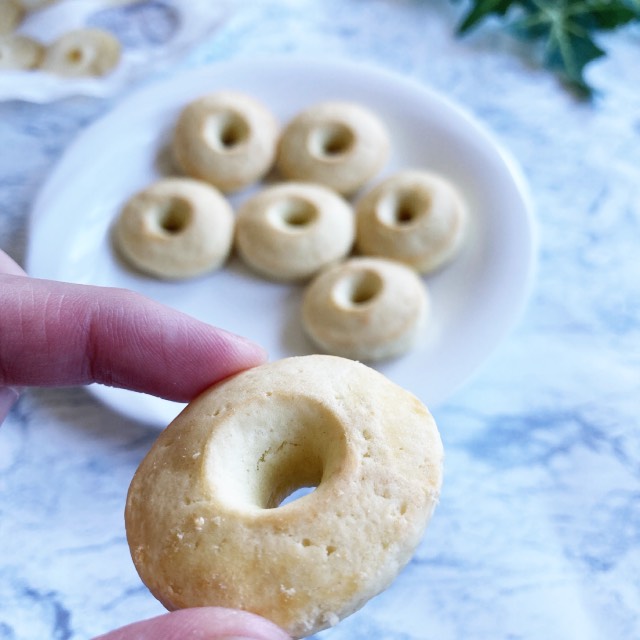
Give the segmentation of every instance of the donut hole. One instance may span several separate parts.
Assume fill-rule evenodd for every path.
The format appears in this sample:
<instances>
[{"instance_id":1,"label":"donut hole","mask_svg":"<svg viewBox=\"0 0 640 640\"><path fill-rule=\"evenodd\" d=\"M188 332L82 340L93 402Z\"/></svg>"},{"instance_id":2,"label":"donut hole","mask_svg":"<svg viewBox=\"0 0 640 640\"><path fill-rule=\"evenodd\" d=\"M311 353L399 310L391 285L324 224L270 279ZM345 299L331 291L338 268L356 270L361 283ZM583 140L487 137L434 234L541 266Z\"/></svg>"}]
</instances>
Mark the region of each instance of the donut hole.
<instances>
[{"instance_id":1,"label":"donut hole","mask_svg":"<svg viewBox=\"0 0 640 640\"><path fill-rule=\"evenodd\" d=\"M274 203L267 212L267 217L273 226L280 228L295 229L303 229L314 223L318 218L319 213L317 208L313 203L306 199L298 197L288 197Z\"/></svg>"},{"instance_id":2,"label":"donut hole","mask_svg":"<svg viewBox=\"0 0 640 640\"><path fill-rule=\"evenodd\" d=\"M67 62L71 65L76 66L82 64L85 58L85 52L81 47L77 46L68 50L65 57Z\"/></svg>"},{"instance_id":3,"label":"donut hole","mask_svg":"<svg viewBox=\"0 0 640 640\"><path fill-rule=\"evenodd\" d=\"M306 496L313 492L316 488L316 486L311 486L309 487L301 487L291 492L288 496L284 497L278 506L283 506ZM307 544L303 546L308 546Z\"/></svg>"},{"instance_id":4,"label":"donut hole","mask_svg":"<svg viewBox=\"0 0 640 640\"><path fill-rule=\"evenodd\" d=\"M378 204L377 209L378 217L383 224L396 227L401 226L409 226L415 223L421 218L428 213L431 208L431 198L429 194L423 191L407 190L398 190L400 191L390 193L381 198Z\"/></svg>"},{"instance_id":5,"label":"donut hole","mask_svg":"<svg viewBox=\"0 0 640 640\"><path fill-rule=\"evenodd\" d=\"M191 221L193 213L191 204L186 199L178 197L171 197L159 206L156 212L156 219L159 227L165 234L174 235L181 233L188 227Z\"/></svg>"},{"instance_id":6,"label":"donut hole","mask_svg":"<svg viewBox=\"0 0 640 640\"><path fill-rule=\"evenodd\" d=\"M231 151L246 143L249 138L250 132L250 128L246 120L237 113L230 111L224 111L214 114L208 117L205 124L204 137L210 146L220 151Z\"/></svg>"},{"instance_id":7,"label":"donut hole","mask_svg":"<svg viewBox=\"0 0 640 640\"><path fill-rule=\"evenodd\" d=\"M341 123L327 123L323 125L316 127L311 133L309 137L309 150L311 154L317 158L324 159L338 159L347 154L353 149L355 142L355 135L351 128Z\"/></svg>"},{"instance_id":8,"label":"donut hole","mask_svg":"<svg viewBox=\"0 0 640 640\"><path fill-rule=\"evenodd\" d=\"M338 419L329 409L312 399L275 393L262 401L248 401L221 421L213 431L207 447L205 467L211 491L231 509L250 510L273 510L279 508L292 508L313 498L340 468L346 455L346 442L344 432Z\"/></svg>"},{"instance_id":9,"label":"donut hole","mask_svg":"<svg viewBox=\"0 0 640 640\"><path fill-rule=\"evenodd\" d=\"M381 294L384 285L382 277L377 271L370 269L361 269L346 274L335 283L333 291L333 297L336 304L341 307L346 308L355 308L364 306L370 304Z\"/></svg>"},{"instance_id":10,"label":"donut hole","mask_svg":"<svg viewBox=\"0 0 640 640\"><path fill-rule=\"evenodd\" d=\"M258 502L258 506L264 509L272 509L286 505L301 499L308 495L319 486L322 480L323 472L322 459L311 451L296 451L300 444L284 441L278 447L282 447L281 452L276 454L276 460L265 470L264 477L267 485ZM260 459L265 463L267 458L274 453L268 448Z\"/></svg>"}]
</instances>

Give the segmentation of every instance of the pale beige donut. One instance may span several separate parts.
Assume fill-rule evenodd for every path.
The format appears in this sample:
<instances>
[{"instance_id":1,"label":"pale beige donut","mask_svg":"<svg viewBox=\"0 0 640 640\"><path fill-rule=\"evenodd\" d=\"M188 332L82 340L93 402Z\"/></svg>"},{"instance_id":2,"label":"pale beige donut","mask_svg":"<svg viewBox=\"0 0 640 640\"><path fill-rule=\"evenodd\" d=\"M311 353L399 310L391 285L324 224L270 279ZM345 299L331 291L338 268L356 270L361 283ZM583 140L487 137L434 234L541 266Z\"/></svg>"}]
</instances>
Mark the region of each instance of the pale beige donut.
<instances>
[{"instance_id":1,"label":"pale beige donut","mask_svg":"<svg viewBox=\"0 0 640 640\"><path fill-rule=\"evenodd\" d=\"M135 195L127 201L115 223L113 239L121 255L133 266L146 274L165 279L179 279L197 276L220 267L228 257L233 242L234 216L231 206L218 190L208 184L185 178L166 178L158 181Z\"/></svg>"},{"instance_id":2,"label":"pale beige donut","mask_svg":"<svg viewBox=\"0 0 640 640\"><path fill-rule=\"evenodd\" d=\"M266 187L250 198L239 208L236 223L236 247L241 258L259 273L273 279L285 281L305 280L311 277L322 268L345 257L350 251L354 240L355 226L352 208L344 199L332 190L317 184L291 182Z\"/></svg>"},{"instance_id":3,"label":"pale beige donut","mask_svg":"<svg viewBox=\"0 0 640 640\"><path fill-rule=\"evenodd\" d=\"M168 609L213 605L248 610L272 620L295 637L307 636L339 622L388 586L412 556L437 503L441 486L443 450L437 427L426 407L413 395L361 363L330 356L315 355L289 358L251 369L222 382L193 401L158 438L134 476L128 492L125 516L128 541L134 563L144 583ZM317 487L313 492L281 506L282 500L301 487Z\"/></svg>"},{"instance_id":4,"label":"pale beige donut","mask_svg":"<svg viewBox=\"0 0 640 640\"><path fill-rule=\"evenodd\" d=\"M221 91L190 102L180 113L173 136L173 155L177 165L186 174L209 182L225 192L236 191L262 178L271 168L274 161L279 130L279 124L267 107L253 97L234 91Z\"/></svg>"},{"instance_id":5,"label":"pale beige donut","mask_svg":"<svg viewBox=\"0 0 640 640\"><path fill-rule=\"evenodd\" d=\"M0 0L0 35L4 35L12 33L17 28L24 18L24 11L16 0Z\"/></svg>"},{"instance_id":6,"label":"pale beige donut","mask_svg":"<svg viewBox=\"0 0 640 640\"><path fill-rule=\"evenodd\" d=\"M364 361L376 361L401 355L413 346L427 321L430 304L429 294L425 284L412 269L398 262L380 258L356 257L322 271L308 286L304 294L302 306L302 323L306 333L317 346L327 353Z\"/></svg>"},{"instance_id":7,"label":"pale beige donut","mask_svg":"<svg viewBox=\"0 0 640 640\"><path fill-rule=\"evenodd\" d=\"M356 247L361 254L388 257L405 263L422 273L433 272L455 257L463 243L467 228L467 207L453 184L441 176L427 171L407 170L396 174L384 180L363 196L356 206Z\"/></svg>"},{"instance_id":8,"label":"pale beige donut","mask_svg":"<svg viewBox=\"0 0 640 640\"><path fill-rule=\"evenodd\" d=\"M360 188L380 170L388 158L390 143L386 127L376 114L364 106L352 102L332 101L313 105L300 113L289 122L283 131L279 145L277 164L279 170L286 178L321 183L345 195L352 194Z\"/></svg>"},{"instance_id":9,"label":"pale beige donut","mask_svg":"<svg viewBox=\"0 0 640 640\"><path fill-rule=\"evenodd\" d=\"M27 70L37 67L42 57L44 49L40 43L31 38L17 34L13 34L4 37L0 37L0 69L11 70Z\"/></svg>"},{"instance_id":10,"label":"pale beige donut","mask_svg":"<svg viewBox=\"0 0 640 640\"><path fill-rule=\"evenodd\" d=\"M58 0L14 0L26 11L31 12L39 10L54 3Z\"/></svg>"},{"instance_id":11,"label":"pale beige donut","mask_svg":"<svg viewBox=\"0 0 640 640\"><path fill-rule=\"evenodd\" d=\"M71 31L63 35L47 47L41 66L43 70L57 75L71 77L83 77L104 76L111 72L119 64L121 57L121 45L117 38L105 30L94 28L85 28Z\"/></svg>"}]
</instances>

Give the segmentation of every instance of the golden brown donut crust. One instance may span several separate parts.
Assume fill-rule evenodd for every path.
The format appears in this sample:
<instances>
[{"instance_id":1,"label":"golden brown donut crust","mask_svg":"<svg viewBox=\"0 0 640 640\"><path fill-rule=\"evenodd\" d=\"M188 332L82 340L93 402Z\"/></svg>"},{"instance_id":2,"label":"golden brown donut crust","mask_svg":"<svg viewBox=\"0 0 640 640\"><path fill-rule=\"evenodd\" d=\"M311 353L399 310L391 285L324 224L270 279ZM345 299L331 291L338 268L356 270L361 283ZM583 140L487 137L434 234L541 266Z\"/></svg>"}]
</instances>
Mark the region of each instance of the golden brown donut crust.
<instances>
[{"instance_id":1,"label":"golden brown donut crust","mask_svg":"<svg viewBox=\"0 0 640 640\"><path fill-rule=\"evenodd\" d=\"M269 109L256 98L237 91L226 90L203 96L189 103L180 113L175 127L172 144L173 156L176 164L186 175L209 182L226 193L241 189L263 178L271 168L275 159L277 141L280 129L279 124Z\"/></svg>"},{"instance_id":2,"label":"golden brown donut crust","mask_svg":"<svg viewBox=\"0 0 640 640\"><path fill-rule=\"evenodd\" d=\"M180 279L198 276L220 267L226 260L232 248L234 227L234 215L231 206L221 193L209 184L186 178L163 178L134 195L125 203L113 226L113 241L121 256L138 270L161 279Z\"/></svg>"},{"instance_id":3,"label":"golden brown donut crust","mask_svg":"<svg viewBox=\"0 0 640 640\"><path fill-rule=\"evenodd\" d=\"M278 149L277 168L288 179L321 183L347 196L356 192L382 168L389 155L390 142L387 130L380 118L369 109L359 104L346 101L328 101L312 105L299 113L289 122L282 133Z\"/></svg>"},{"instance_id":4,"label":"golden brown donut crust","mask_svg":"<svg viewBox=\"0 0 640 640\"><path fill-rule=\"evenodd\" d=\"M59 0L14 0L26 11L30 12L37 11L57 2Z\"/></svg>"},{"instance_id":5,"label":"golden brown donut crust","mask_svg":"<svg viewBox=\"0 0 640 640\"><path fill-rule=\"evenodd\" d=\"M321 272L308 286L304 295L302 307L302 320L304 329L313 342L325 353L371 362L398 356L410 349L416 342L427 321L430 304L429 294L425 284L411 268L398 262L380 258L355 257Z\"/></svg>"},{"instance_id":6,"label":"golden brown donut crust","mask_svg":"<svg viewBox=\"0 0 640 640\"><path fill-rule=\"evenodd\" d=\"M16 0L0 0L0 36L11 34L20 24L24 17L24 10Z\"/></svg>"},{"instance_id":7,"label":"golden brown donut crust","mask_svg":"<svg viewBox=\"0 0 640 640\"><path fill-rule=\"evenodd\" d=\"M255 270L266 277L283 281L298 281L310 278L323 268L345 257L351 250L355 235L355 220L351 205L336 193L320 184L289 182L266 187L244 202L238 211L236 222L236 247L243 260Z\"/></svg>"},{"instance_id":8,"label":"golden brown donut crust","mask_svg":"<svg viewBox=\"0 0 640 640\"><path fill-rule=\"evenodd\" d=\"M414 396L361 363L331 356L314 355L288 358L248 370L210 389L189 405L160 436L132 479L126 507L127 536L133 559L143 582L168 609L213 605L244 609L271 619L295 637L307 636L339 622L388 586L411 557L438 500L442 478L442 445L435 422L424 405ZM318 485L314 492L281 507L279 502L296 488Z\"/></svg>"},{"instance_id":9,"label":"golden brown donut crust","mask_svg":"<svg viewBox=\"0 0 640 640\"><path fill-rule=\"evenodd\" d=\"M29 37L17 34L12 34L4 37L0 36L0 69L26 70L35 68L39 65L45 48L37 41Z\"/></svg>"},{"instance_id":10,"label":"golden brown donut crust","mask_svg":"<svg viewBox=\"0 0 640 640\"><path fill-rule=\"evenodd\" d=\"M392 175L375 186L356 203L356 246L359 252L366 255L387 257L404 263L423 273L429 273L443 266L455 257L463 244L468 225L467 207L453 184L442 176L431 172L419 170L405 170Z\"/></svg>"},{"instance_id":11,"label":"golden brown donut crust","mask_svg":"<svg viewBox=\"0 0 640 640\"><path fill-rule=\"evenodd\" d=\"M104 76L113 71L121 60L122 50L119 40L109 32L98 28L82 28L64 34L46 48L41 65L42 70L58 75L69 77L97 77Z\"/></svg>"}]
</instances>

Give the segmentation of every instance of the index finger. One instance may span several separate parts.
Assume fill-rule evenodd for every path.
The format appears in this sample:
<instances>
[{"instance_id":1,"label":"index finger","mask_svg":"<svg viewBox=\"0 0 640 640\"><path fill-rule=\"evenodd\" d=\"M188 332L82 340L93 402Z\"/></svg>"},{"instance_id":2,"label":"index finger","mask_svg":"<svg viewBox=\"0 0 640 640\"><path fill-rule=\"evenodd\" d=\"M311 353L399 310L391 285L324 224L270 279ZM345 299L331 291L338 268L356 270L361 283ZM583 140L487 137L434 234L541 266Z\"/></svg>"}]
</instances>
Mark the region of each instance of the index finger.
<instances>
[{"instance_id":1,"label":"index finger","mask_svg":"<svg viewBox=\"0 0 640 640\"><path fill-rule=\"evenodd\" d=\"M0 387L74 385L96 382L148 393L176 401L188 401L212 384L235 373L263 362L266 357L264 350L250 341L210 325L130 291L112 288L70 284L15 275L0 275ZM0 251L1 267L7 269L7 259Z\"/></svg>"}]
</instances>

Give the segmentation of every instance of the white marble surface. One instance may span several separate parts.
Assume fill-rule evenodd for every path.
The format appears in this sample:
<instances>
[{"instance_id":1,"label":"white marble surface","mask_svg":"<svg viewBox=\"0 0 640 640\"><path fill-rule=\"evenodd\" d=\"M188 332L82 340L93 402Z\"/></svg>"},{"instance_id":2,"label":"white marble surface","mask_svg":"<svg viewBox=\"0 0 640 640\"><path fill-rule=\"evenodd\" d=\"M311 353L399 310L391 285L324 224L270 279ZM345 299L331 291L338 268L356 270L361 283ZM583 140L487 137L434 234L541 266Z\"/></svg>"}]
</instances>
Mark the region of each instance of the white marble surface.
<instances>
[{"instance_id":1,"label":"white marble surface","mask_svg":"<svg viewBox=\"0 0 640 640\"><path fill-rule=\"evenodd\" d=\"M452 36L461 7L442 0L309 0L241 3L229 1L226 21L212 37L197 46L176 68L268 53L343 56L403 73L461 103L489 127L520 162L529 180L536 205L540 239L538 271L534 290L523 319L474 378L444 404L434 408L447 452L445 484L440 505L414 560L389 590L321 637L414 640L640 639L640 262L636 253L640 238L640 33L636 27L607 37L608 57L592 66L588 76L601 90L594 103L581 103L533 63L529 50L490 25L462 41ZM82 389L26 391L0 430L0 639L80 639L163 611L140 582L130 561L121 512L130 477L157 431L129 421L103 407ZM10 102L0 104L0 246L20 261L24 260L29 209L43 181L73 137L117 102L80 98L44 105Z\"/></svg>"}]
</instances>

